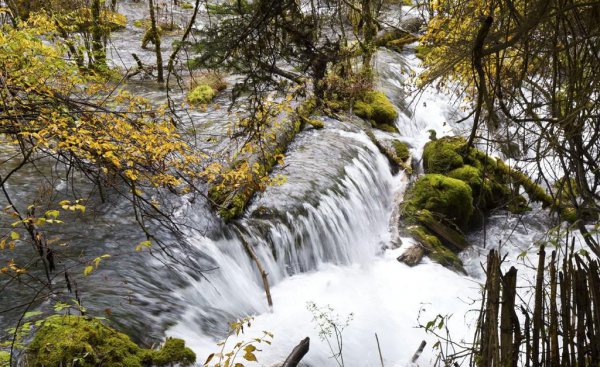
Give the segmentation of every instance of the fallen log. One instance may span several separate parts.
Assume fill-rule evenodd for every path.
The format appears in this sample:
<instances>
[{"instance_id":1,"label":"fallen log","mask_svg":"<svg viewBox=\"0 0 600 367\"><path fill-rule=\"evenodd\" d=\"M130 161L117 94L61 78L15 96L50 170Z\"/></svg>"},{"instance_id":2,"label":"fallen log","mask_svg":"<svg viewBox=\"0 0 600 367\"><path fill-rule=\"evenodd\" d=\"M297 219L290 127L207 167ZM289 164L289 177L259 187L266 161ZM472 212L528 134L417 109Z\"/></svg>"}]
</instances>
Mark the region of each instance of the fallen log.
<instances>
[{"instance_id":1,"label":"fallen log","mask_svg":"<svg viewBox=\"0 0 600 367\"><path fill-rule=\"evenodd\" d=\"M281 367L296 367L304 356L308 353L309 349L309 344L310 340L309 337L306 337L294 348Z\"/></svg>"}]
</instances>

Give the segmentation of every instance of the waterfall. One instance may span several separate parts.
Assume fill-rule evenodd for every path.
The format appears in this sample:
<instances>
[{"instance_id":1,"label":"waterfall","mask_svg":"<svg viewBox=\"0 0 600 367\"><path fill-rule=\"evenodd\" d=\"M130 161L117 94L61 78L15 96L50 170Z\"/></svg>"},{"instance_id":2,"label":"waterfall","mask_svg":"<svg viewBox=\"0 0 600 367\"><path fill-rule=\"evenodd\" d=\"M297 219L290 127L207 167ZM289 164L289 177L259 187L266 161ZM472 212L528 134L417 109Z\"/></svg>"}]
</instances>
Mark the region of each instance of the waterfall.
<instances>
[{"instance_id":1,"label":"waterfall","mask_svg":"<svg viewBox=\"0 0 600 367\"><path fill-rule=\"evenodd\" d=\"M325 130L307 130L299 134L286 155L286 165L274 172L288 177L288 183L268 189L254 200L245 217L220 229L215 237L192 232L190 241L217 269L206 274L206 279L190 279L189 285L174 292L186 307L177 323L167 333L184 339L196 351L201 363L210 353L219 351L217 343L225 337L228 323L247 316L254 316L253 326L231 343L261 336L264 329L276 335L272 345L261 346L262 352L257 354L260 366L281 362L298 342L306 336L311 336L311 350L303 361L309 366L337 366L327 342L319 337L319 329L307 307L308 302L329 307L343 319L352 313L353 317L343 333L343 352L346 367L380 365L374 333L378 334L385 366L406 366L422 339L429 338L415 326L424 324L436 315L469 309L469 298L476 298L478 286L468 277L460 276L428 260L419 267L409 268L395 260L402 249L393 249L390 225L395 196L402 193L408 180L403 171L395 176L391 174L388 162L364 133L350 123L325 118ZM403 82L406 69L413 67L416 62L398 54L383 51L377 54L381 88L396 102L401 115L397 124L402 136L394 136L410 144L413 153L419 157L431 129L447 134L451 128L446 124L447 98L432 92L423 96L426 103L411 109L401 104L407 93ZM251 244L268 274L274 305L272 313L267 305L260 275L244 248L242 240ZM458 316L452 321L454 332L466 334L470 324ZM421 360L432 357L428 347ZM402 238L402 243L411 244L411 238Z\"/></svg>"}]
</instances>

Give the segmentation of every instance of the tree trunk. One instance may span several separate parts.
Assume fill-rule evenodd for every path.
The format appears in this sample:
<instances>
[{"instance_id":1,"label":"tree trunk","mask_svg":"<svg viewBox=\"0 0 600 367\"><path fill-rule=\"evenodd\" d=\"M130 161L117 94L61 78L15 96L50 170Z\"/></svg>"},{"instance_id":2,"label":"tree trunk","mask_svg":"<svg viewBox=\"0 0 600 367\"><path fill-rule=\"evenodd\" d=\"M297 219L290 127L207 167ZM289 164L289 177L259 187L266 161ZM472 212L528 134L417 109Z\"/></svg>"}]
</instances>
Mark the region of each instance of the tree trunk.
<instances>
[{"instance_id":1,"label":"tree trunk","mask_svg":"<svg viewBox=\"0 0 600 367\"><path fill-rule=\"evenodd\" d=\"M157 79L158 83L164 83L163 70L163 63L161 51L161 43L160 36L156 21L155 11L154 7L153 0L149 0L149 7L151 22L151 30L154 41L156 57L157 67Z\"/></svg>"},{"instance_id":2,"label":"tree trunk","mask_svg":"<svg viewBox=\"0 0 600 367\"><path fill-rule=\"evenodd\" d=\"M103 34L101 26L101 0L93 0L92 3L91 10L93 23L92 32L92 56L91 65L96 69L101 69L106 67L106 55L102 38Z\"/></svg>"}]
</instances>

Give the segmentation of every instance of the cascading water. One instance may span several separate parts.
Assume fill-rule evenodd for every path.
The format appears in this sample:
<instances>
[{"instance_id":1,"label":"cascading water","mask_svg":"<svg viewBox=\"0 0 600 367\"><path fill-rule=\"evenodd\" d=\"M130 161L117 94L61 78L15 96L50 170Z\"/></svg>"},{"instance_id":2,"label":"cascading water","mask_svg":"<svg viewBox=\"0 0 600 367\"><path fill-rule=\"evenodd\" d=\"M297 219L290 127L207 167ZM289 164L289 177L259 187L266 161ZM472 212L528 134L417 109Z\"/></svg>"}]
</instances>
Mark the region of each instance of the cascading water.
<instances>
[{"instance_id":1,"label":"cascading water","mask_svg":"<svg viewBox=\"0 0 600 367\"><path fill-rule=\"evenodd\" d=\"M255 200L246 217L223 231L222 239L213 240L195 233L191 242L219 268L205 275L208 280L193 281L175 294L187 305L178 323L168 330L168 334L184 338L197 353L201 362L211 353L218 351L217 343L224 337L228 322L247 316L255 316L253 326L240 340L261 336L264 329L276 335L271 346L266 346L259 356L260 366L281 362L301 338L311 336L311 351L303 361L309 366L336 366L326 340L319 339L319 330L306 303L313 302L318 306L328 305L343 318L352 313L353 319L343 333L343 354L346 367L380 365L375 333L379 336L385 366L405 366L426 334L415 329L419 313L423 324L435 315L467 310L470 298L477 297L477 287L473 281L428 261L416 268L409 268L395 260L402 249L391 249L393 237L390 225L396 197L403 192L408 179L402 172L393 177L387 161L365 134L349 123L326 119L324 131L303 131L291 146L286 158L286 165L274 173L286 175L288 183L268 189ZM400 138L410 143L415 153L419 153L429 134L427 130L434 129L442 133L448 132L444 107L427 108L426 104L439 95L425 95L426 103L402 115L397 127L404 133ZM414 60L407 62L405 56L383 51L377 56L382 87L394 101L402 101L406 94L402 81ZM269 312L259 272L242 245L242 240L253 245L268 274L274 303L274 312ZM458 334L466 332L463 312L458 312L453 330ZM188 210L182 209L181 215L188 215ZM426 351L423 361L432 355ZM409 244L411 240L404 237L403 242Z\"/></svg>"},{"instance_id":2,"label":"cascading water","mask_svg":"<svg viewBox=\"0 0 600 367\"><path fill-rule=\"evenodd\" d=\"M297 343L308 335L311 339L310 351L302 361L307 367L337 366L328 344L319 338L319 329L307 307L309 301L321 306L329 305L343 319L352 312L353 318L343 333L343 354L346 367L380 366L376 337L377 333L385 366L406 366L423 338L430 343L419 360L419 365L433 365L433 338L417 327L440 315L454 314L449 326L457 340L465 337L472 326L473 299L478 299L479 284L475 279L457 274L425 259L421 265L411 269L395 260L403 249L394 247L395 242L393 210L408 181L403 172L392 176L388 162L356 124L326 118L324 130L307 129L299 134L287 152L285 165L274 172L288 177L285 185L269 188L255 198L246 216L233 224L221 226L206 233L191 230L187 233L186 266L176 263L169 268L138 254L103 264L101 276L94 273L89 278L83 299L93 309L115 308L126 327L133 331L152 329L155 338L162 338L162 322L176 323L167 330L168 335L182 337L198 354L200 364L210 353L218 351L217 343L227 334L227 323L246 316L254 316L253 326L239 338L247 341L267 330L275 335L272 346L261 346L262 352L258 353L259 365L268 366L282 361ZM410 144L413 155L419 158L432 128L440 137L461 129L446 122L456 120L457 109L448 96L430 89L418 94L408 90L409 79L419 72L418 62L411 50L403 54L380 50L377 55L376 68L379 75L379 86L397 106L401 114L397 124L401 134L393 136ZM118 241L136 243L140 240L126 228L133 225L122 211L112 210L95 221L95 239L74 228L66 236L84 245L89 256L99 256L108 249L116 250ZM200 204L187 203L179 211L179 216L197 228L214 227L208 209ZM227 127L223 112L211 111L204 114L191 112L207 134L223 135ZM259 272L244 248L242 240L253 246L268 275L274 304L273 311L269 310ZM491 218L487 242L506 241L501 218ZM529 233L519 232L515 249L525 247L546 229L530 227ZM480 252L472 251L464 263L471 274L479 275ZM116 41L116 47L127 51L130 43L139 41L141 29ZM131 3L124 9L133 16L139 9L139 5ZM152 53L139 51L144 62L152 63ZM205 271L202 278L189 269L194 266ZM477 233L470 239L477 244L483 234ZM225 143L206 150L224 150ZM115 291L115 278L124 286ZM393 135L377 131L379 138ZM402 238L404 244L409 245L412 239Z\"/></svg>"}]
</instances>

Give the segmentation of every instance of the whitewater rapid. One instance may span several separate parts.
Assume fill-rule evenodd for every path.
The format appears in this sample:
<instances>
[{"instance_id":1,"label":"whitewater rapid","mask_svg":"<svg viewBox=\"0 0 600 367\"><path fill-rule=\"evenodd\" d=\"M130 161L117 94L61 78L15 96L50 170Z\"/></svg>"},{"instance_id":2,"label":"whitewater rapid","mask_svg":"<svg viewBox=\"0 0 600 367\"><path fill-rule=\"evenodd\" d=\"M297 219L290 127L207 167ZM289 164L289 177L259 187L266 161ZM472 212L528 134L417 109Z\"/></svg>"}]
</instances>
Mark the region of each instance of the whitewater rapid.
<instances>
[{"instance_id":1,"label":"whitewater rapid","mask_svg":"<svg viewBox=\"0 0 600 367\"><path fill-rule=\"evenodd\" d=\"M243 249L238 231L215 240L199 234L191 241L218 265L219 270L206 274L208 280L191 281L189 286L176 291L174 296L187 305L178 322L167 331L168 335L183 338L197 352L199 362L203 362L209 354L220 351L217 345L225 335L228 323L247 316L253 317L252 326L237 338L232 338L224 351L230 350L236 342L261 337L266 330L274 335L272 345L261 345L257 364L239 360L247 365L269 366L282 362L299 341L307 336L311 338L310 351L303 360L306 366L337 366L326 340L319 336L319 328L307 306L311 302L320 307L330 307L342 321L352 313L352 319L342 333L344 366L379 366L380 360L375 335L377 333L385 366L409 366L411 358L423 339L429 343L418 361L419 365L433 365L435 338L419 327L439 315L450 316L449 323L454 338L464 339L472 328L474 314L469 312L480 295L478 279L457 274L427 259L419 266L411 268L395 260L405 247L412 243L411 238L401 238L402 247L393 249L391 220L396 198L404 192L409 178L402 172L392 175L387 161L363 132L342 121L324 119L326 129L301 132L286 156L286 165L277 172L286 175L288 183L278 187L271 187L256 199L246 216L236 224L253 246L268 272L274 306L272 313L267 305L259 273ZM411 84L419 63L411 52L402 55L380 50L376 63L380 81L379 86L398 107L400 116L396 124L401 133L392 136L408 143L414 156L419 158L432 128L440 136L454 133L447 121L456 108L449 97L434 90L424 90L411 105L405 104L412 94ZM268 220L251 214L259 208L268 208ZM391 137L388 133L377 132L380 137ZM330 341L335 345L335 336Z\"/></svg>"}]
</instances>

